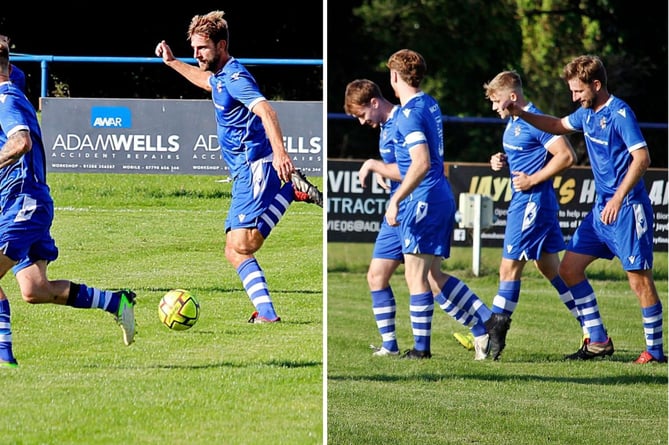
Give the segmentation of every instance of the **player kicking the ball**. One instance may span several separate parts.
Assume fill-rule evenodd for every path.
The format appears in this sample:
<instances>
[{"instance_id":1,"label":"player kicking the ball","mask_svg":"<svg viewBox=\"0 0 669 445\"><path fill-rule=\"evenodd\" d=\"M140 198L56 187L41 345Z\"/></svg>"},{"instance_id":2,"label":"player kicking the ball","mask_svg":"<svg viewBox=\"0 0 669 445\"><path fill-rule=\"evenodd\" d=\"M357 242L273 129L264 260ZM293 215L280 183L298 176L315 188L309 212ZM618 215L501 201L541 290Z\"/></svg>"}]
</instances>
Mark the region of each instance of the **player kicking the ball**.
<instances>
[{"instance_id":1,"label":"player kicking the ball","mask_svg":"<svg viewBox=\"0 0 669 445\"><path fill-rule=\"evenodd\" d=\"M176 59L166 42L161 40L154 52L169 66L195 85L211 93L215 111L218 138L224 160L230 170L233 181L231 202L225 226L226 235L225 248L226 259L236 270L255 309L249 323L268 323L280 321L268 290L265 275L254 256L293 200L315 203L322 208L322 194L293 164L283 144L283 137L276 112L260 91L255 79L239 61L230 55L228 27L223 11L213 11L207 14L193 16L187 35L199 68Z\"/></svg>"},{"instance_id":2,"label":"player kicking the ball","mask_svg":"<svg viewBox=\"0 0 669 445\"><path fill-rule=\"evenodd\" d=\"M23 300L32 304L49 303L85 309L102 309L113 314L122 328L124 343L129 346L134 340L135 330L134 306L135 294L127 290L107 291L64 280L47 280L47 264L57 259L58 250L50 232L54 214L54 205L46 179L46 167L44 146L35 110L21 90L9 80L9 48L5 41L0 40L0 96L2 103L0 110L0 210L0 278L13 268ZM10 305L4 290L0 288L0 367L14 368L19 365L13 354Z\"/></svg>"}]
</instances>

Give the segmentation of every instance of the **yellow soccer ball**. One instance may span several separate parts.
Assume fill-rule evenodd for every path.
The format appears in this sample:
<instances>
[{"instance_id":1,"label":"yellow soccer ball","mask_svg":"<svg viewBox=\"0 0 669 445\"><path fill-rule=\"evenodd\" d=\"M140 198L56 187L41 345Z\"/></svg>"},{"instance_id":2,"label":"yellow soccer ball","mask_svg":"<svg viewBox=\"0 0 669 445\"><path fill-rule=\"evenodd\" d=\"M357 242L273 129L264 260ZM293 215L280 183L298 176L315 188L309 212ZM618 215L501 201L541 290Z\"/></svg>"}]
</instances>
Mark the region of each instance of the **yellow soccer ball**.
<instances>
[{"instance_id":1,"label":"yellow soccer ball","mask_svg":"<svg viewBox=\"0 0 669 445\"><path fill-rule=\"evenodd\" d=\"M172 330L182 331L192 328L199 318L200 312L200 305L198 300L191 292L181 289L173 289L166 293L160 301L158 311L160 321L167 327Z\"/></svg>"}]
</instances>

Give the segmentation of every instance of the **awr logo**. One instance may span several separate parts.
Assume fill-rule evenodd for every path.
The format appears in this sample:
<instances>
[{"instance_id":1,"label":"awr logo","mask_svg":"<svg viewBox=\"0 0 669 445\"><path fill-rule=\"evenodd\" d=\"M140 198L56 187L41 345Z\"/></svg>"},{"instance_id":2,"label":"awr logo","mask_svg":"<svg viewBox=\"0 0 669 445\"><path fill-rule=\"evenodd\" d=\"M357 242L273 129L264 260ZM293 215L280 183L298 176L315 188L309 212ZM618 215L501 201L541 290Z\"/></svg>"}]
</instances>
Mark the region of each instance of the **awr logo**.
<instances>
[{"instance_id":1,"label":"awr logo","mask_svg":"<svg viewBox=\"0 0 669 445\"><path fill-rule=\"evenodd\" d=\"M130 109L126 107L105 107L102 106L98 107L91 107L91 126L95 128L132 128L132 118Z\"/></svg>"}]
</instances>

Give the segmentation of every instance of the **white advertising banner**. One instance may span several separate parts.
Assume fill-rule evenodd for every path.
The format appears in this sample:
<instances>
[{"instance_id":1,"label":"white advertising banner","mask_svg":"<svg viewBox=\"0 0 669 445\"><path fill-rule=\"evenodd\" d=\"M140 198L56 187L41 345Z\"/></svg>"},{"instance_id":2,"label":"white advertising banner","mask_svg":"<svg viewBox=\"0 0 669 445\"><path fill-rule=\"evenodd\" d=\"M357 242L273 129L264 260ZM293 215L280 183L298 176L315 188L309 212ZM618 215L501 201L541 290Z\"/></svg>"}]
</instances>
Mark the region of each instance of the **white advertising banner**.
<instances>
[{"instance_id":1,"label":"white advertising banner","mask_svg":"<svg viewBox=\"0 0 669 445\"><path fill-rule=\"evenodd\" d=\"M211 100L136 99L56 98L46 97L41 102L41 120L47 160L47 170L57 172L203 174L228 176L229 172L221 156L217 137L213 106ZM296 166L309 176L323 176L323 102L272 101L280 120L286 148Z\"/></svg>"}]
</instances>

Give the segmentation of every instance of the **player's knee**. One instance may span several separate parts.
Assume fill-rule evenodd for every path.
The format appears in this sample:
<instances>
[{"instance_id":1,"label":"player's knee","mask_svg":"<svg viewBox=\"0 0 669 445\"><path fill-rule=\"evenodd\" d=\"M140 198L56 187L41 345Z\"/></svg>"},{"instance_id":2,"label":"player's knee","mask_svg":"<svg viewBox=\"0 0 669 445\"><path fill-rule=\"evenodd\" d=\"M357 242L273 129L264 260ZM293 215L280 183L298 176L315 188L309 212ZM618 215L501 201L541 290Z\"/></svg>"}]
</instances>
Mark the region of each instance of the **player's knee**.
<instances>
[{"instance_id":1,"label":"player's knee","mask_svg":"<svg viewBox=\"0 0 669 445\"><path fill-rule=\"evenodd\" d=\"M560 264L558 272L559 275L566 284L570 286L577 284L585 279L585 274L583 270L579 270L563 262Z\"/></svg>"},{"instance_id":2,"label":"player's knee","mask_svg":"<svg viewBox=\"0 0 669 445\"><path fill-rule=\"evenodd\" d=\"M26 302L30 304L37 304L42 303L42 299L41 299L40 295L34 287L30 286L26 288L22 288L21 293L22 299Z\"/></svg>"},{"instance_id":3,"label":"player's knee","mask_svg":"<svg viewBox=\"0 0 669 445\"><path fill-rule=\"evenodd\" d=\"M226 254L226 258L231 259L238 255L253 255L258 249L260 247L253 244L239 244L231 246L226 246L225 252Z\"/></svg>"},{"instance_id":4,"label":"player's knee","mask_svg":"<svg viewBox=\"0 0 669 445\"><path fill-rule=\"evenodd\" d=\"M238 254L230 244L226 244L225 249L225 256L228 261L229 262L233 264L234 264L234 260Z\"/></svg>"},{"instance_id":5,"label":"player's knee","mask_svg":"<svg viewBox=\"0 0 669 445\"><path fill-rule=\"evenodd\" d=\"M256 253L264 243L264 239L258 230L250 230L242 232L240 231L231 236L227 236L226 243L225 252L228 259L237 255L252 255Z\"/></svg>"},{"instance_id":6,"label":"player's knee","mask_svg":"<svg viewBox=\"0 0 669 445\"><path fill-rule=\"evenodd\" d=\"M240 263L246 258L250 256L254 255L257 249L251 249L247 247L241 246L234 246L226 245L225 252L225 256L227 261L231 264L235 265Z\"/></svg>"},{"instance_id":7,"label":"player's knee","mask_svg":"<svg viewBox=\"0 0 669 445\"><path fill-rule=\"evenodd\" d=\"M382 273L370 269L367 273L367 281L370 289L383 289L389 286L389 277L387 277Z\"/></svg>"}]
</instances>

